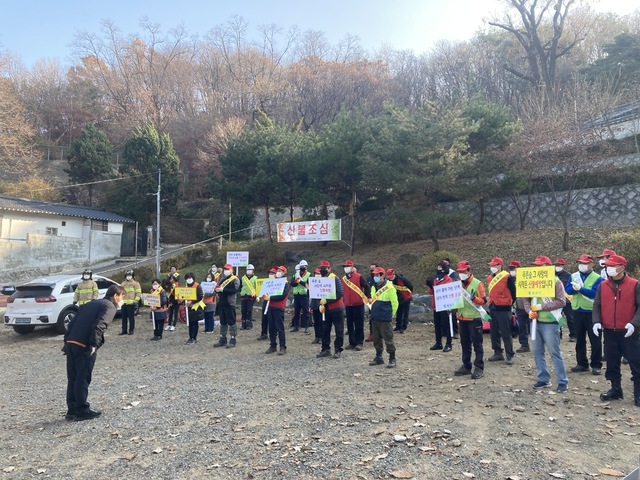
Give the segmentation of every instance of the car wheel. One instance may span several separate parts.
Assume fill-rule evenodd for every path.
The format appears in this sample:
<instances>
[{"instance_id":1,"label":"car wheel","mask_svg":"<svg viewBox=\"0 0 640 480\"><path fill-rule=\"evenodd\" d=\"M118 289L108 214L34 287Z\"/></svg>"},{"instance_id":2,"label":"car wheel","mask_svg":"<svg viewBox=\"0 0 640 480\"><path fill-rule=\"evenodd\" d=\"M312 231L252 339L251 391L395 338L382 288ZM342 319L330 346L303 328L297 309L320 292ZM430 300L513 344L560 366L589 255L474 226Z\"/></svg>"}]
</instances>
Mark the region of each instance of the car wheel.
<instances>
[{"instance_id":1,"label":"car wheel","mask_svg":"<svg viewBox=\"0 0 640 480\"><path fill-rule=\"evenodd\" d=\"M35 330L35 326L33 325L15 325L17 326L13 326L14 331L19 334L23 335L31 333Z\"/></svg>"},{"instance_id":2,"label":"car wheel","mask_svg":"<svg viewBox=\"0 0 640 480\"><path fill-rule=\"evenodd\" d=\"M67 332L69 324L76 314L77 310L73 308L67 308L62 311L60 315L56 324L56 329L58 332L63 334Z\"/></svg>"}]
</instances>

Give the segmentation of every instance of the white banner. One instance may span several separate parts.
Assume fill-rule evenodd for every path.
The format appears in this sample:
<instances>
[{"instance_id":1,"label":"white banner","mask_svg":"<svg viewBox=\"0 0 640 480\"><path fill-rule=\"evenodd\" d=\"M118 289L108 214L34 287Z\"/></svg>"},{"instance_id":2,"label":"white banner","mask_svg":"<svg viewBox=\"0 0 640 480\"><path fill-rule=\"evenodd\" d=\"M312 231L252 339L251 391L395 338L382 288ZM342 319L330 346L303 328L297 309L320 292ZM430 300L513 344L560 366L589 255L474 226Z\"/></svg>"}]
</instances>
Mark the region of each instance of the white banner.
<instances>
[{"instance_id":1,"label":"white banner","mask_svg":"<svg viewBox=\"0 0 640 480\"><path fill-rule=\"evenodd\" d=\"M235 252L229 251L231 252L227 252L226 259L226 263L230 264L234 267L246 267L249 263L249 251L239 251Z\"/></svg>"},{"instance_id":2,"label":"white banner","mask_svg":"<svg viewBox=\"0 0 640 480\"><path fill-rule=\"evenodd\" d=\"M277 224L277 234L278 242L292 242L315 241L341 241L341 220L319 220L319 221L280 223Z\"/></svg>"}]
</instances>

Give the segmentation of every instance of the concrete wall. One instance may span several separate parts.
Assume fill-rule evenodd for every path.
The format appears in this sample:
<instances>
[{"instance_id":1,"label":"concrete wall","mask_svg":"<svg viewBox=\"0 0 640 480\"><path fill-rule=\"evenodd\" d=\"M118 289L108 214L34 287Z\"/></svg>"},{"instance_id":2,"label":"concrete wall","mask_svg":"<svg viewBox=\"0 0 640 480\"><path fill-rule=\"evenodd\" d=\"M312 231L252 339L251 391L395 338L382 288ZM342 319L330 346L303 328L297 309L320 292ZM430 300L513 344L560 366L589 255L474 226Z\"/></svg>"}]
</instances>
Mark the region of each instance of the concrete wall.
<instances>
[{"instance_id":1,"label":"concrete wall","mask_svg":"<svg viewBox=\"0 0 640 480\"><path fill-rule=\"evenodd\" d=\"M0 240L26 240L27 234L31 233L40 234L46 234L48 228L56 228L59 236L73 238L88 238L88 234L91 226L91 220L82 218L50 215L43 215L15 212L3 211L0 215L1 220L0 231ZM108 222L108 232L121 234L123 229L123 223Z\"/></svg>"},{"instance_id":2,"label":"concrete wall","mask_svg":"<svg viewBox=\"0 0 640 480\"><path fill-rule=\"evenodd\" d=\"M29 233L25 241L0 242L0 283L23 281L35 276L74 271L97 262L118 258L120 254L121 234L109 232L91 231L90 239L74 238L33 233Z\"/></svg>"}]
</instances>

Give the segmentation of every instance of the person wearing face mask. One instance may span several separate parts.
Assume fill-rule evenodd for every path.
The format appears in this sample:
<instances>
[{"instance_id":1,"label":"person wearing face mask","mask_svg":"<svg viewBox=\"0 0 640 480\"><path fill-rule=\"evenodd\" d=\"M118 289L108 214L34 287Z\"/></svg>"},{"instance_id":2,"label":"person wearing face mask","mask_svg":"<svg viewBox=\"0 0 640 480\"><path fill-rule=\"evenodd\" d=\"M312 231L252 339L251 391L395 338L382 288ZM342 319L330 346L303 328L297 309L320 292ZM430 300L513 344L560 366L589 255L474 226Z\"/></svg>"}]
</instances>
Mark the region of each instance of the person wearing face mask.
<instances>
[{"instance_id":1,"label":"person wearing face mask","mask_svg":"<svg viewBox=\"0 0 640 480\"><path fill-rule=\"evenodd\" d=\"M374 272L378 265L374 264L370 264L370 276L367 278L367 282L370 288L375 286ZM371 318L370 311L368 312L369 322L368 320L369 326L369 334L367 338L366 337L365 342L371 342L373 341L372 330L372 323Z\"/></svg>"},{"instance_id":2,"label":"person wearing face mask","mask_svg":"<svg viewBox=\"0 0 640 480\"><path fill-rule=\"evenodd\" d=\"M168 278L164 278L161 285L159 279L152 280L152 285L150 293L160 297L160 307L150 307L150 315L152 319L154 328L154 335L151 341L158 341L162 339L162 336L164 324L167 317L167 310L169 301L166 289L171 289L171 283Z\"/></svg>"},{"instance_id":3,"label":"person wearing face mask","mask_svg":"<svg viewBox=\"0 0 640 480\"><path fill-rule=\"evenodd\" d=\"M341 280L343 285L345 310L347 324L348 340L348 344L345 348L351 350L362 351L364 340L364 325L365 303L369 304L370 298L370 288L368 282L358 273L352 260L347 260L343 265L344 275Z\"/></svg>"},{"instance_id":4,"label":"person wearing face mask","mask_svg":"<svg viewBox=\"0 0 640 480\"><path fill-rule=\"evenodd\" d=\"M322 277L334 278L335 282L336 299L320 299L320 307L321 313L324 309L325 318L322 328L323 332L321 352L316 356L319 358L331 356L330 347L331 331L333 326L335 330L334 350L333 359L339 359L343 350L344 338L344 313L343 286L341 281L331 270L330 262L324 260L319 263L319 268Z\"/></svg>"},{"instance_id":5,"label":"person wearing face mask","mask_svg":"<svg viewBox=\"0 0 640 480\"><path fill-rule=\"evenodd\" d=\"M125 279L121 284L125 291L124 305L121 309L121 316L122 328L119 335L134 334L135 326L135 314L136 306L140 300L142 294L140 284L135 279L135 274L133 270L127 270L125 273Z\"/></svg>"},{"instance_id":6,"label":"person wearing face mask","mask_svg":"<svg viewBox=\"0 0 640 480\"><path fill-rule=\"evenodd\" d=\"M81 281L75 289L73 303L81 306L93 300L98 298L98 287L96 282L92 278L92 270L88 268L83 271L83 272Z\"/></svg>"},{"instance_id":7,"label":"person wearing face mask","mask_svg":"<svg viewBox=\"0 0 640 480\"><path fill-rule=\"evenodd\" d=\"M265 296L265 300L269 299L269 307L266 315L268 320L270 347L265 353L270 354L276 352L278 341L280 348L278 355L285 355L287 350L286 342L286 338L284 321L285 309L289 291L289 285L287 281L284 285L282 294L278 295ZM286 276L287 270L285 266L278 266L276 272L275 277L278 279Z\"/></svg>"},{"instance_id":8,"label":"person wearing face mask","mask_svg":"<svg viewBox=\"0 0 640 480\"><path fill-rule=\"evenodd\" d=\"M166 290L169 298L168 322L165 328L165 332L167 330L172 332L175 331L175 327L179 319L180 305L180 301L175 298L175 288L179 287L180 275L176 270L167 277L171 284L171 289Z\"/></svg>"},{"instance_id":9,"label":"person wearing face mask","mask_svg":"<svg viewBox=\"0 0 640 480\"><path fill-rule=\"evenodd\" d=\"M210 271L207 274L204 282L200 284L203 290L203 301L205 305L204 310L204 324L205 328L204 333L209 334L214 332L215 324L216 297L214 288L215 288L214 278Z\"/></svg>"},{"instance_id":10,"label":"person wearing face mask","mask_svg":"<svg viewBox=\"0 0 640 480\"><path fill-rule=\"evenodd\" d=\"M524 298L520 297L516 297L515 304L515 312L518 329L518 338L520 346L516 351L516 353L523 353L530 352L529 337L529 322L530 324L529 316L524 307ZM510 260L508 267L509 275L516 279L517 279L517 269L521 267L521 263L516 260Z\"/></svg>"},{"instance_id":11,"label":"person wearing face mask","mask_svg":"<svg viewBox=\"0 0 640 480\"><path fill-rule=\"evenodd\" d=\"M601 269L600 272L600 276L604 279L608 278L607 277L607 270L605 264L606 260L611 256L616 254L616 252L610 249L604 249L602 253L602 254L597 257L598 259L599 265Z\"/></svg>"},{"instance_id":12,"label":"person wearing face mask","mask_svg":"<svg viewBox=\"0 0 640 480\"><path fill-rule=\"evenodd\" d=\"M483 283L471 274L471 266L468 261L463 260L458 263L456 271L466 294L463 307L456 310L459 322L460 342L462 353L462 366L454 372L455 376L471 375L472 380L484 377L483 343L482 319L484 312L481 306L485 304L485 291ZM475 353L473 373L471 360L472 346Z\"/></svg>"},{"instance_id":13,"label":"person wearing face mask","mask_svg":"<svg viewBox=\"0 0 640 480\"><path fill-rule=\"evenodd\" d=\"M393 329L401 334L405 332L408 327L410 306L413 294L413 285L406 277L396 272L390 267L386 272L387 277L386 278L391 281L397 291L398 299L398 311L396 314L396 327Z\"/></svg>"},{"instance_id":14,"label":"person wearing face mask","mask_svg":"<svg viewBox=\"0 0 640 480\"><path fill-rule=\"evenodd\" d=\"M308 263L302 259L296 268L296 272L289 283L291 287L293 295L293 299L294 313L290 332L298 332L301 323L304 329L304 333L309 334L309 322L310 324L308 282L311 274L307 271Z\"/></svg>"},{"instance_id":15,"label":"person wearing face mask","mask_svg":"<svg viewBox=\"0 0 640 480\"><path fill-rule=\"evenodd\" d=\"M315 298L310 300L310 310L313 317L313 323L315 337L311 344L321 344L322 340L322 326L323 328L322 319L322 313L320 310L320 299ZM317 267L314 271L314 277L320 277L322 276L320 271Z\"/></svg>"},{"instance_id":16,"label":"person wearing face mask","mask_svg":"<svg viewBox=\"0 0 640 480\"><path fill-rule=\"evenodd\" d=\"M600 395L601 401L623 400L623 393L621 381L621 362L622 356L626 358L631 370L634 389L634 405L640 408L640 282L628 276L626 272L627 261L624 256L610 255L604 265L607 270L607 279L603 281L594 299L593 314L593 333L599 335L601 331L604 338L604 347L607 366L605 377L611 384L610 390Z\"/></svg>"},{"instance_id":17,"label":"person wearing face mask","mask_svg":"<svg viewBox=\"0 0 640 480\"><path fill-rule=\"evenodd\" d=\"M396 368L396 348L394 342L394 334L391 325L393 318L397 313L399 301L397 293L391 281L387 279L385 270L381 267L377 267L374 271L374 278L375 286L371 288L371 296L370 307L372 320L374 341L373 342L376 353L375 358L368 364L371 366L381 365L385 363L382 357L383 349L383 340L389 357L389 362L387 368Z\"/></svg>"},{"instance_id":18,"label":"person wearing face mask","mask_svg":"<svg viewBox=\"0 0 640 480\"><path fill-rule=\"evenodd\" d=\"M265 312L265 308L267 307L267 300L269 299L262 298L262 302L261 327L261 335L256 340L265 340L269 339L268 334L268 318ZM277 267L272 267L268 273L268 279L275 279L276 277Z\"/></svg>"},{"instance_id":19,"label":"person wearing face mask","mask_svg":"<svg viewBox=\"0 0 640 480\"><path fill-rule=\"evenodd\" d=\"M571 306L573 310L574 330L576 338L576 359L577 365L571 368L572 373L587 372L591 366L592 375L600 375L602 366L602 347L601 338L592 333L592 317L593 305L596 293L603 279L600 275L593 271L594 261L592 255L583 254L578 257L578 272L573 273L565 285L566 294L571 295ZM587 346L586 339L588 335L591 348L590 362L587 356Z\"/></svg>"},{"instance_id":20,"label":"person wearing face mask","mask_svg":"<svg viewBox=\"0 0 640 480\"><path fill-rule=\"evenodd\" d=\"M500 257L494 257L488 264L492 273L487 278L488 289L489 293L488 300L490 319L490 331L492 347L494 355L487 360L491 362L504 360L508 366L512 364L514 355L511 328L513 320L512 311L512 306L516 298L516 286L515 277L511 276L508 272L503 270L504 262ZM504 346L504 355L501 343L501 339Z\"/></svg>"},{"instance_id":21,"label":"person wearing face mask","mask_svg":"<svg viewBox=\"0 0 640 480\"><path fill-rule=\"evenodd\" d=\"M246 272L241 281L240 293L241 299L241 328L244 330L251 330L253 327L252 317L253 313L253 307L255 303L257 294L256 289L256 278L254 275L254 267L252 264L248 264L246 268Z\"/></svg>"},{"instance_id":22,"label":"person wearing face mask","mask_svg":"<svg viewBox=\"0 0 640 480\"><path fill-rule=\"evenodd\" d=\"M76 421L89 420L100 416L102 412L92 410L88 401L88 391L92 378L92 373L97 356L97 351L105 342L104 334L119 308L124 303L125 289L118 285L112 285L108 289L103 299L95 299L81 306L77 313L69 324L67 332L64 336L64 342L63 351L66 356L67 364L67 390L66 394L67 412L65 416L65 420Z\"/></svg>"},{"instance_id":23,"label":"person wearing face mask","mask_svg":"<svg viewBox=\"0 0 640 480\"><path fill-rule=\"evenodd\" d=\"M218 282L219 279L221 275L217 266L216 263L212 263L210 268L207 273L207 275L211 275L212 279L212 281Z\"/></svg>"},{"instance_id":24,"label":"person wearing face mask","mask_svg":"<svg viewBox=\"0 0 640 480\"><path fill-rule=\"evenodd\" d=\"M184 343L187 345L193 345L197 342L197 338L199 327L199 322L204 319L204 310L206 305L203 300L204 298L204 293L201 286L195 280L195 276L193 272L185 274L185 281L186 287L195 289L195 299L191 300L185 300L185 308L189 310L187 311L189 323L188 327L189 331L189 339Z\"/></svg>"},{"instance_id":25,"label":"person wearing face mask","mask_svg":"<svg viewBox=\"0 0 640 480\"><path fill-rule=\"evenodd\" d=\"M236 298L237 294L240 290L240 280L233 273L233 266L225 263L222 275L220 276L218 284L215 290L218 294L218 310L220 318L221 330L221 335L219 340L213 347L223 347L232 348L236 346L237 327L236 320ZM227 342L227 331L230 335L229 344Z\"/></svg>"},{"instance_id":26,"label":"person wearing face mask","mask_svg":"<svg viewBox=\"0 0 640 480\"><path fill-rule=\"evenodd\" d=\"M430 351L441 350L448 353L452 348L452 335L449 323L449 319L450 311L436 311L434 291L435 286L454 282L449 275L449 265L442 260L437 266L435 277L432 279L427 279L426 282L428 292L432 297L432 307L434 314L435 342ZM443 349L442 340L445 335L446 341Z\"/></svg>"},{"instance_id":27,"label":"person wearing face mask","mask_svg":"<svg viewBox=\"0 0 640 480\"><path fill-rule=\"evenodd\" d=\"M571 306L571 298L567 293L567 303L563 309L563 311L569 331L569 342L575 342L576 339L575 334L575 330L573 316L573 310ZM554 264L555 266L555 275L565 286L570 279L571 274L566 271L566 260L562 258L557 258Z\"/></svg>"}]
</instances>

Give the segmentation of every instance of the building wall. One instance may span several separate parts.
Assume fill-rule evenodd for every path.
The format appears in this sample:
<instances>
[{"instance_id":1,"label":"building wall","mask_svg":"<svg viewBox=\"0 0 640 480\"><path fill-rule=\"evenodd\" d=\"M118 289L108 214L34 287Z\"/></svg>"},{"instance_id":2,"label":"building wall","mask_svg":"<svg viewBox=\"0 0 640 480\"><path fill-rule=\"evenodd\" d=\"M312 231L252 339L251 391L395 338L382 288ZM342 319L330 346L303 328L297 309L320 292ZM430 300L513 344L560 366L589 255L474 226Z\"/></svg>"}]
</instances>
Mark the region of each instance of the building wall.
<instances>
[{"instance_id":1,"label":"building wall","mask_svg":"<svg viewBox=\"0 0 640 480\"><path fill-rule=\"evenodd\" d=\"M0 229L0 240L26 240L28 233L43 234L47 234L47 228L53 228L57 229L57 235L70 238L88 238L88 233L90 230L91 220L82 218L51 215L43 215L5 211L0 213L0 218L2 218ZM108 222L108 232L121 234L123 229L123 223Z\"/></svg>"}]
</instances>

